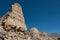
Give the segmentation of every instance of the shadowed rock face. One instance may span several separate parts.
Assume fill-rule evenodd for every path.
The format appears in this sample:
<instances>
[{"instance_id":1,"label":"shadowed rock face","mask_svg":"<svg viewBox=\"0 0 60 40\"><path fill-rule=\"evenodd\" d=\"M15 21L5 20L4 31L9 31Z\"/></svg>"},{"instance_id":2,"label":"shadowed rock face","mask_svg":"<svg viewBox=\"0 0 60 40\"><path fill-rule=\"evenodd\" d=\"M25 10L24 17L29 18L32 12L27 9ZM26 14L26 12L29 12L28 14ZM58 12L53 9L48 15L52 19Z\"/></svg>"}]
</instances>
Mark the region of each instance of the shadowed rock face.
<instances>
[{"instance_id":1,"label":"shadowed rock face","mask_svg":"<svg viewBox=\"0 0 60 40\"><path fill-rule=\"evenodd\" d=\"M60 38L57 39L60 40Z\"/></svg>"},{"instance_id":2,"label":"shadowed rock face","mask_svg":"<svg viewBox=\"0 0 60 40\"><path fill-rule=\"evenodd\" d=\"M48 33L43 32L39 32L37 28L33 28L29 31L27 33L26 29L27 31L26 25L24 19L22 10L21 6L17 3L14 3L12 6L12 10L6 13L0 20L0 40L57 40L56 37L50 37L46 34Z\"/></svg>"}]
</instances>

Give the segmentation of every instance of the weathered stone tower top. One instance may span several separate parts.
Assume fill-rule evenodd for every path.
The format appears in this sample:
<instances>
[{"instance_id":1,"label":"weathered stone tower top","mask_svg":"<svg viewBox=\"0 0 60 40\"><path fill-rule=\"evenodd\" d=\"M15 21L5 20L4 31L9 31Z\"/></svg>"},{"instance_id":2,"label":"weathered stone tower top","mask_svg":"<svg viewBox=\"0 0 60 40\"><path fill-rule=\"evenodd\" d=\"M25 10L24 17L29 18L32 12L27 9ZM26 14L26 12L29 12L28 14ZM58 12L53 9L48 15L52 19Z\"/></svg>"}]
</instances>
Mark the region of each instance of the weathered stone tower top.
<instances>
[{"instance_id":1,"label":"weathered stone tower top","mask_svg":"<svg viewBox=\"0 0 60 40\"><path fill-rule=\"evenodd\" d=\"M16 3L15 2L12 6L12 12L17 13L24 14L22 12L22 8L20 4Z\"/></svg>"},{"instance_id":2,"label":"weathered stone tower top","mask_svg":"<svg viewBox=\"0 0 60 40\"><path fill-rule=\"evenodd\" d=\"M14 3L12 6L12 10L6 13L6 15L2 17L3 22L5 27L3 27L7 29L6 30L13 28L11 27L15 28L16 31L17 29L22 31L26 31L27 30L25 22L23 15L22 9L20 5L18 3Z\"/></svg>"},{"instance_id":3,"label":"weathered stone tower top","mask_svg":"<svg viewBox=\"0 0 60 40\"><path fill-rule=\"evenodd\" d=\"M25 23L24 17L23 14L21 5L17 3L14 3L12 6L12 12L21 16L18 17L20 17L22 22Z\"/></svg>"}]
</instances>

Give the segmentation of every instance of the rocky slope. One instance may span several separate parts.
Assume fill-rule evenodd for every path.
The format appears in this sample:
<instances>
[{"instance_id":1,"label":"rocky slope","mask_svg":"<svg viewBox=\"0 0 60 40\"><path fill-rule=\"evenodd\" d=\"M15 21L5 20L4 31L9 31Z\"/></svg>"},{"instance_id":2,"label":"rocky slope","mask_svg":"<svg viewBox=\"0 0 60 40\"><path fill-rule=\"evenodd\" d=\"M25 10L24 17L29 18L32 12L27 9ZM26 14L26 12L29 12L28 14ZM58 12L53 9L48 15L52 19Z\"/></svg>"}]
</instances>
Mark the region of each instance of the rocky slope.
<instances>
[{"instance_id":1,"label":"rocky slope","mask_svg":"<svg viewBox=\"0 0 60 40\"><path fill-rule=\"evenodd\" d=\"M18 3L15 3L12 5L12 10L6 13L6 15L3 16L2 18L0 19L0 40L57 40L57 38L56 37L50 37L50 36L48 36L48 34L44 32L39 32L37 28L32 28L30 31L27 32L26 30L27 30L26 25L25 26L24 17L22 16L23 14L22 14L22 11L20 5ZM20 18L20 17L22 17ZM21 18L23 18L21 19Z\"/></svg>"}]
</instances>

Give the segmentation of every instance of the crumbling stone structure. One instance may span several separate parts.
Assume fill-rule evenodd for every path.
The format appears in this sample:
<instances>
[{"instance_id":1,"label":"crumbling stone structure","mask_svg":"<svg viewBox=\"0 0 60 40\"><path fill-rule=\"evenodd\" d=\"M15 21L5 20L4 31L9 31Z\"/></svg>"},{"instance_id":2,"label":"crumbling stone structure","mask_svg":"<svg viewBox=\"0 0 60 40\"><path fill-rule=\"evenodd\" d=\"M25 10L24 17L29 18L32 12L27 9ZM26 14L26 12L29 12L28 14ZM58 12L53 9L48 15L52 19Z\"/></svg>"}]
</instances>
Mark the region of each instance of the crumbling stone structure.
<instances>
[{"instance_id":1,"label":"crumbling stone structure","mask_svg":"<svg viewBox=\"0 0 60 40\"><path fill-rule=\"evenodd\" d=\"M0 17L0 40L57 40L57 39L50 37L49 37L47 33L43 32L39 32L37 28L33 28L29 31L27 33L26 29L27 30L25 22L23 15L22 9L20 5L18 3L14 3L12 6L12 9L5 14L1 19Z\"/></svg>"}]
</instances>

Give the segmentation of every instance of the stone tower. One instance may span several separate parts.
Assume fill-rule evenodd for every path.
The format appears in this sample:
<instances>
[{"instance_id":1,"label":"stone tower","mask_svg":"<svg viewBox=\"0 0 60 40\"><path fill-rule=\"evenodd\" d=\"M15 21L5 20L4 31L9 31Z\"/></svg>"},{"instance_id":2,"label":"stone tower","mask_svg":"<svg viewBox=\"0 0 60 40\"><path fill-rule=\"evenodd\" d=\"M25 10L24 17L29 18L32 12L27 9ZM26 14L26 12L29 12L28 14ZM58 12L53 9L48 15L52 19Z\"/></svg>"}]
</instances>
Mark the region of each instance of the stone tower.
<instances>
[{"instance_id":1,"label":"stone tower","mask_svg":"<svg viewBox=\"0 0 60 40\"><path fill-rule=\"evenodd\" d=\"M52 36L48 36L47 33L43 32L39 32L37 28L33 27L35 28L31 28L31 30L27 32L26 30L27 30L25 22L23 15L22 9L20 5L18 3L15 3L12 5L12 9L5 14L1 19L0 17L0 40L58 40L56 39L58 38L53 36L52 38ZM59 37L58 39L59 40Z\"/></svg>"},{"instance_id":2,"label":"stone tower","mask_svg":"<svg viewBox=\"0 0 60 40\"><path fill-rule=\"evenodd\" d=\"M11 28L15 28L13 29L20 31L18 30L22 31L26 31L27 30L26 25L24 19L22 10L21 6L17 3L14 3L12 6L12 10L10 10L10 11L6 13L6 15L2 17L3 22L5 27L4 26L5 30L10 30Z\"/></svg>"}]
</instances>

